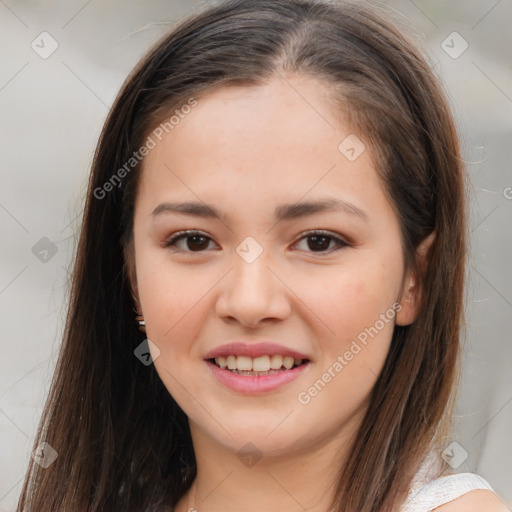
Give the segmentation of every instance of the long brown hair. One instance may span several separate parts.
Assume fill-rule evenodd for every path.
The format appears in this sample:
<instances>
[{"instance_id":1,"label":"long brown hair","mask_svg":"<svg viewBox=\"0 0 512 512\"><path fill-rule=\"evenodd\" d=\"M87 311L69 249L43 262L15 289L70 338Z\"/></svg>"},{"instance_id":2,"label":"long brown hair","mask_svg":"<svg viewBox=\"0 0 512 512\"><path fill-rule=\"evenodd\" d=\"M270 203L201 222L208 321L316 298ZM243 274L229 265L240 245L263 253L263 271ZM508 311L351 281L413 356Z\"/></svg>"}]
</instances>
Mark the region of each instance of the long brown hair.
<instances>
[{"instance_id":1,"label":"long brown hair","mask_svg":"<svg viewBox=\"0 0 512 512\"><path fill-rule=\"evenodd\" d=\"M173 507L189 488L197 471L187 418L162 383L153 365L144 366L133 354L145 336L136 329L126 254L132 250L133 215L140 165L125 166L151 133L173 110L217 86L261 84L273 75L291 72L320 79L332 89L332 108L350 117L351 129L370 146L374 162L399 220L406 268L418 270L416 248L430 233L436 233L427 265L421 275L422 301L417 320L409 326L396 326L387 360L371 394L367 412L342 468L334 495L333 510L374 512L395 510L402 500L423 456L448 423L457 375L460 331L463 314L467 205L464 174L455 127L441 85L413 42L388 16L366 3L305 0L229 0L188 17L159 41L128 76L109 114L100 137L91 172L72 279L68 313L58 362L34 446L46 441L59 455L46 470L31 460L18 509L42 512L73 511L150 511Z\"/></svg>"}]
</instances>

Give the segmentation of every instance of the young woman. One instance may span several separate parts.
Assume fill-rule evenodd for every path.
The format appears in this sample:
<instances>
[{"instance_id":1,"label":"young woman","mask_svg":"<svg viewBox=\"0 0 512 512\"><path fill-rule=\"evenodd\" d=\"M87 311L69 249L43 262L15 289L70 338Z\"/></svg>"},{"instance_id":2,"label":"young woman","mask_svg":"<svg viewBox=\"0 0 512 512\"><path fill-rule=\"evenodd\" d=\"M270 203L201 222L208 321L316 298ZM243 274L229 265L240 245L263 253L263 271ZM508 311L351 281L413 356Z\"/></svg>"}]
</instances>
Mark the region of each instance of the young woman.
<instances>
[{"instance_id":1,"label":"young woman","mask_svg":"<svg viewBox=\"0 0 512 512\"><path fill-rule=\"evenodd\" d=\"M33 459L25 483L18 510L57 511L275 511L350 512L506 510L485 481L475 474L448 475L440 455L449 442L448 429L456 382L463 303L467 209L464 174L453 120L439 83L414 45L384 14L365 4L298 0L239 0L224 2L182 22L147 54L124 84L107 119L95 154L77 253L64 343L35 446L53 461Z\"/></svg>"}]
</instances>

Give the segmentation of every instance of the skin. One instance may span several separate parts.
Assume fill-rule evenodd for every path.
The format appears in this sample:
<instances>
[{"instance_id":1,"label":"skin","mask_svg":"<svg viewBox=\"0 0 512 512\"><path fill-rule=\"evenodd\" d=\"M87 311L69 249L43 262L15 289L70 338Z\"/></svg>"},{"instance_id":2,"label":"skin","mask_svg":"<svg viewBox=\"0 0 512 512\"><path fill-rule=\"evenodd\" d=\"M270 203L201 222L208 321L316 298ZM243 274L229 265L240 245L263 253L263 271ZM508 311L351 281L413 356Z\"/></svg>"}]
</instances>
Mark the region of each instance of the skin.
<instances>
[{"instance_id":1,"label":"skin","mask_svg":"<svg viewBox=\"0 0 512 512\"><path fill-rule=\"evenodd\" d=\"M437 512L510 512L511 509L504 504L494 493L488 490L474 490L447 504L433 509Z\"/></svg>"},{"instance_id":2,"label":"skin","mask_svg":"<svg viewBox=\"0 0 512 512\"><path fill-rule=\"evenodd\" d=\"M311 78L289 76L284 79L276 77L259 87L220 87L198 98L198 104L145 158L134 214L134 254L127 254L131 265L131 281L136 303L145 318L147 336L161 351L153 362L161 380L188 417L198 466L198 476L175 510L183 512L193 507L199 511L326 511L329 505L334 481L348 443L360 424L369 394L386 359L395 320L401 326L415 321L420 297L415 276L404 271L399 224L372 163L370 146L354 161L349 161L337 147L353 131L330 108L328 88ZM206 353L221 344L243 338L250 341L271 340L309 355L310 368L297 379L278 390L255 396L246 396L226 388L214 378L203 359ZM348 349L361 331L372 325L396 303L401 303L401 311L306 405L299 403L298 394L307 390ZM275 206L327 197L345 199L365 211L369 222L346 212L323 212L277 223L274 217ZM152 216L153 209L163 202L198 201L213 205L225 215L221 220L173 213ZM235 251L248 235L255 239L264 252L250 264ZM322 229L350 244L339 248L333 238L326 240L326 249L308 243L307 232ZM236 453L250 441L261 457L254 465L246 466ZM173 234L185 229L198 230L207 240L183 238L171 247L164 246ZM431 238L419 250L420 260L424 260Z\"/></svg>"}]
</instances>

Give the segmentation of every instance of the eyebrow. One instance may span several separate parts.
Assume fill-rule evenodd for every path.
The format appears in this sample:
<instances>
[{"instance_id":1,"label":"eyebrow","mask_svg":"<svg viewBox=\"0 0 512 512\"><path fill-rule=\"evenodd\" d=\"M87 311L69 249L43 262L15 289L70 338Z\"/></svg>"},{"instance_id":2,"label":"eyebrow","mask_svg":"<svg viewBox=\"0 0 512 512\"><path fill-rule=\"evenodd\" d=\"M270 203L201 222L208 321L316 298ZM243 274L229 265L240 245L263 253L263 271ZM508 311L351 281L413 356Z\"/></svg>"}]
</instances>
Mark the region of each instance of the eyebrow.
<instances>
[{"instance_id":1,"label":"eyebrow","mask_svg":"<svg viewBox=\"0 0 512 512\"><path fill-rule=\"evenodd\" d=\"M279 221L289 220L323 212L343 212L358 217L368 223L369 221L369 215L364 211L351 203L341 199L326 198L314 201L286 204L276 207L275 212L275 218ZM178 213L205 218L222 219L227 218L224 214L214 207L205 203L197 202L186 202L176 203L164 202L157 206L153 211L151 215L155 217L162 214L167 214Z\"/></svg>"}]
</instances>

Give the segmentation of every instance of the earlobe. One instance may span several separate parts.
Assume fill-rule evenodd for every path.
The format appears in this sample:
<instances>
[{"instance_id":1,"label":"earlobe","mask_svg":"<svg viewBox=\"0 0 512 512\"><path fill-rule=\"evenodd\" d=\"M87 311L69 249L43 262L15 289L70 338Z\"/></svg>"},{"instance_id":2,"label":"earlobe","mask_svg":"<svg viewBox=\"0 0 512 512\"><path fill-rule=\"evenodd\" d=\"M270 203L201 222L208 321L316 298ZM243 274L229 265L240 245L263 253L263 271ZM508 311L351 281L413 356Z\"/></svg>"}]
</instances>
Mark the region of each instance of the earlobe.
<instances>
[{"instance_id":1,"label":"earlobe","mask_svg":"<svg viewBox=\"0 0 512 512\"><path fill-rule=\"evenodd\" d=\"M396 316L396 325L405 326L414 322L417 316L418 310L418 290L414 275L408 275L405 284L404 289L398 301L401 307Z\"/></svg>"},{"instance_id":2,"label":"earlobe","mask_svg":"<svg viewBox=\"0 0 512 512\"><path fill-rule=\"evenodd\" d=\"M413 323L417 318L421 304L422 296L422 289L420 277L424 276L430 256L430 250L435 239L435 233L433 232L423 240L418 247L416 252L417 262L417 267L415 271L410 270L404 280L404 284L398 301L402 307L396 317L396 325L405 326Z\"/></svg>"}]
</instances>

